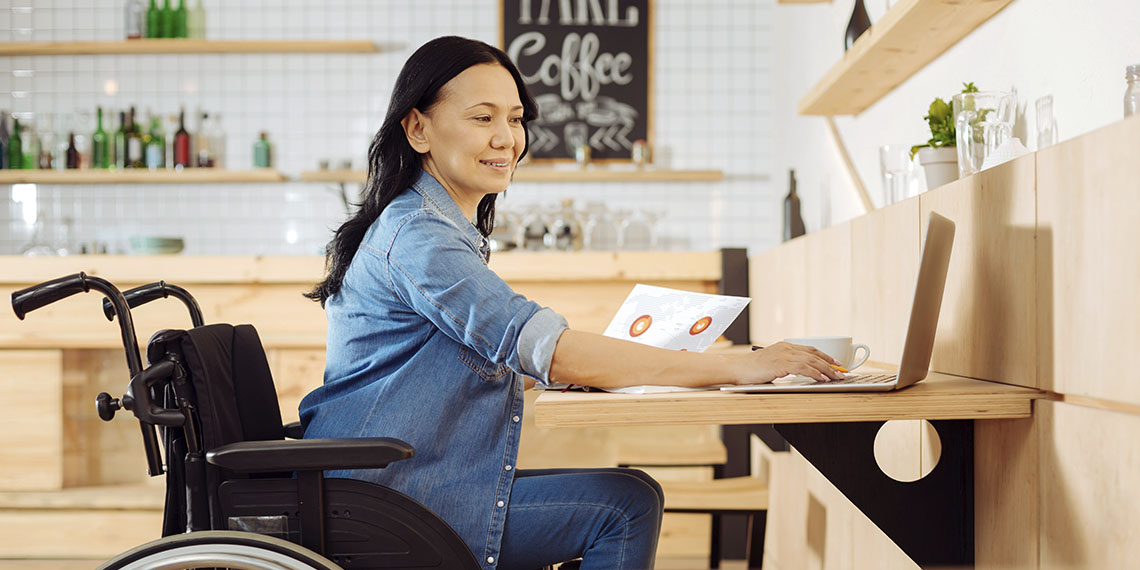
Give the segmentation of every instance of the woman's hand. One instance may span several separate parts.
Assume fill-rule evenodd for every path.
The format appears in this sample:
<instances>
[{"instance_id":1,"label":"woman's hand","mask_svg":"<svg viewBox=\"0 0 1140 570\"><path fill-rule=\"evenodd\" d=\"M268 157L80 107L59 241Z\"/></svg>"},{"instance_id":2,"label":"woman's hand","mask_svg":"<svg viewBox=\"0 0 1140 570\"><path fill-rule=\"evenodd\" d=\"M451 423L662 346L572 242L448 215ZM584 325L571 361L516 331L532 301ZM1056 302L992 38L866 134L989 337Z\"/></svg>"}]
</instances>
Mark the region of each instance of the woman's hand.
<instances>
[{"instance_id":1,"label":"woman's hand","mask_svg":"<svg viewBox=\"0 0 1140 570\"><path fill-rule=\"evenodd\" d=\"M791 374L801 375L823 382L842 379L844 375L831 366L840 364L825 353L813 347L780 342L746 355L746 370L740 376L739 384L747 384L766 383L778 378Z\"/></svg>"}]
</instances>

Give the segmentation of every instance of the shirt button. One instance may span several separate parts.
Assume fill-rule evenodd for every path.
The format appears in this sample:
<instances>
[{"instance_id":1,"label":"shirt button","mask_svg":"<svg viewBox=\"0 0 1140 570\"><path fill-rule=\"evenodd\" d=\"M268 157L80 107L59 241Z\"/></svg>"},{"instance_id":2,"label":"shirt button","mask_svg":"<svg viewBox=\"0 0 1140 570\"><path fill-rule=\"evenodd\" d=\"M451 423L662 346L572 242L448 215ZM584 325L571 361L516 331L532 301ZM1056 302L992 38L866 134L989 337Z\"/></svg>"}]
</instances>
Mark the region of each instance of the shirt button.
<instances>
[{"instance_id":1,"label":"shirt button","mask_svg":"<svg viewBox=\"0 0 1140 570\"><path fill-rule=\"evenodd\" d=\"M505 468L506 471L508 471L512 470L513 467L510 465L506 465Z\"/></svg>"},{"instance_id":2,"label":"shirt button","mask_svg":"<svg viewBox=\"0 0 1140 570\"><path fill-rule=\"evenodd\" d=\"M516 415L514 417L513 415L512 421L516 423L520 422L521 419L520 416Z\"/></svg>"},{"instance_id":3,"label":"shirt button","mask_svg":"<svg viewBox=\"0 0 1140 570\"><path fill-rule=\"evenodd\" d=\"M487 563L494 563L495 559L495 558L490 556L488 557L487 558Z\"/></svg>"},{"instance_id":4,"label":"shirt button","mask_svg":"<svg viewBox=\"0 0 1140 570\"><path fill-rule=\"evenodd\" d=\"M496 502L497 506L501 508L505 506L505 502L500 500L500 501Z\"/></svg>"}]
</instances>

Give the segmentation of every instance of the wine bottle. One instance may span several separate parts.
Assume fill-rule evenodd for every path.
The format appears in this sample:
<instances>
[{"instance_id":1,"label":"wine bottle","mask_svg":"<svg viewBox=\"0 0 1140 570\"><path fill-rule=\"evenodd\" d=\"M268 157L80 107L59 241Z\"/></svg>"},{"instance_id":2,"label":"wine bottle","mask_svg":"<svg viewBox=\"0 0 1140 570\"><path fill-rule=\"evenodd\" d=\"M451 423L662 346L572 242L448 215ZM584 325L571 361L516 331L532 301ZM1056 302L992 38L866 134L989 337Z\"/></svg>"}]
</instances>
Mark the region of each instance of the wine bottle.
<instances>
[{"instance_id":1,"label":"wine bottle","mask_svg":"<svg viewBox=\"0 0 1140 570\"><path fill-rule=\"evenodd\" d=\"M113 163L117 169L129 168L129 161L127 152L126 121L126 111L120 111L119 126L115 132L113 138L113 151L114 149Z\"/></svg>"},{"instance_id":2,"label":"wine bottle","mask_svg":"<svg viewBox=\"0 0 1140 570\"><path fill-rule=\"evenodd\" d=\"M141 132L135 119L136 115L135 109L132 105L129 110L128 115L128 122L126 132L126 143L127 159L129 163L128 167L133 168L140 168L144 167L143 144Z\"/></svg>"},{"instance_id":3,"label":"wine bottle","mask_svg":"<svg viewBox=\"0 0 1140 570\"><path fill-rule=\"evenodd\" d=\"M7 111L0 111L0 169L8 169L8 147L11 136L10 132L7 127L8 117Z\"/></svg>"},{"instance_id":4,"label":"wine bottle","mask_svg":"<svg viewBox=\"0 0 1140 570\"><path fill-rule=\"evenodd\" d=\"M149 0L149 4L146 11L146 38L156 38L160 37L161 30L160 23L161 12L155 0Z\"/></svg>"},{"instance_id":5,"label":"wine bottle","mask_svg":"<svg viewBox=\"0 0 1140 570\"><path fill-rule=\"evenodd\" d=\"M864 4L864 0L856 0L851 17L847 26L845 36L844 51L847 51L864 32L870 28L871 22Z\"/></svg>"},{"instance_id":6,"label":"wine bottle","mask_svg":"<svg viewBox=\"0 0 1140 570\"><path fill-rule=\"evenodd\" d=\"M8 160L7 164L8 168L14 170L23 168L23 153L21 133L21 128L18 120L13 116L13 129L9 139L8 152Z\"/></svg>"},{"instance_id":7,"label":"wine bottle","mask_svg":"<svg viewBox=\"0 0 1140 570\"><path fill-rule=\"evenodd\" d=\"M172 38L174 29L175 10L171 5L171 0L164 0L164 5L160 14L159 24L161 31L161 38Z\"/></svg>"},{"instance_id":8,"label":"wine bottle","mask_svg":"<svg viewBox=\"0 0 1140 570\"><path fill-rule=\"evenodd\" d=\"M262 131L253 146L254 164L252 165L256 168L269 168L271 165L271 149L270 144L267 138L267 133Z\"/></svg>"},{"instance_id":9,"label":"wine bottle","mask_svg":"<svg viewBox=\"0 0 1140 570\"><path fill-rule=\"evenodd\" d=\"M205 37L205 11L201 0L196 0L194 7L190 9L187 19L187 35L191 38L201 39Z\"/></svg>"},{"instance_id":10,"label":"wine bottle","mask_svg":"<svg viewBox=\"0 0 1140 570\"><path fill-rule=\"evenodd\" d=\"M80 166L80 154L76 146L75 137L75 132L69 132L69 139L66 154L66 169L78 169Z\"/></svg>"},{"instance_id":11,"label":"wine bottle","mask_svg":"<svg viewBox=\"0 0 1140 570\"><path fill-rule=\"evenodd\" d=\"M22 169L37 169L39 166L41 147L41 142L34 125L29 125L23 129L22 139L24 154L22 165Z\"/></svg>"},{"instance_id":12,"label":"wine bottle","mask_svg":"<svg viewBox=\"0 0 1140 570\"><path fill-rule=\"evenodd\" d=\"M174 165L176 169L180 169L191 166L191 161L190 136L188 132L185 128L185 111L183 107L179 114L179 128L175 135L174 146Z\"/></svg>"},{"instance_id":13,"label":"wine bottle","mask_svg":"<svg viewBox=\"0 0 1140 570\"><path fill-rule=\"evenodd\" d=\"M142 2L142 0L128 0L125 7L125 27L127 39L141 39L144 35L144 28L146 21L146 17Z\"/></svg>"},{"instance_id":14,"label":"wine bottle","mask_svg":"<svg viewBox=\"0 0 1140 570\"><path fill-rule=\"evenodd\" d=\"M151 114L151 121L150 130L147 136L146 153L146 167L151 170L155 170L164 167L165 149L165 142L158 116Z\"/></svg>"},{"instance_id":15,"label":"wine bottle","mask_svg":"<svg viewBox=\"0 0 1140 570\"><path fill-rule=\"evenodd\" d=\"M213 151L209 135L211 122L208 113L201 112L199 116L198 130L194 136L194 143L196 159L196 163L198 167L214 167Z\"/></svg>"},{"instance_id":16,"label":"wine bottle","mask_svg":"<svg viewBox=\"0 0 1140 570\"><path fill-rule=\"evenodd\" d=\"M796 191L796 180L794 170L790 170L790 189L788 194L784 200L784 212L783 241L787 241L794 238L804 235L806 232L804 223L801 214L800 201Z\"/></svg>"},{"instance_id":17,"label":"wine bottle","mask_svg":"<svg viewBox=\"0 0 1140 570\"><path fill-rule=\"evenodd\" d=\"M108 137L103 127L103 113L101 107L97 107L96 119L97 121L97 127L92 136L92 161L91 168L100 169L105 169L109 168L111 163L108 151Z\"/></svg>"},{"instance_id":18,"label":"wine bottle","mask_svg":"<svg viewBox=\"0 0 1140 570\"><path fill-rule=\"evenodd\" d=\"M222 119L220 114L215 112L212 117L210 123L210 129L208 137L212 153L212 166L216 168L225 168L225 148L226 144L225 135L222 125Z\"/></svg>"},{"instance_id":19,"label":"wine bottle","mask_svg":"<svg viewBox=\"0 0 1140 570\"><path fill-rule=\"evenodd\" d=\"M179 38L187 38L188 12L185 4L185 0L179 0L179 4L178 7L174 13L172 31L172 37Z\"/></svg>"}]
</instances>

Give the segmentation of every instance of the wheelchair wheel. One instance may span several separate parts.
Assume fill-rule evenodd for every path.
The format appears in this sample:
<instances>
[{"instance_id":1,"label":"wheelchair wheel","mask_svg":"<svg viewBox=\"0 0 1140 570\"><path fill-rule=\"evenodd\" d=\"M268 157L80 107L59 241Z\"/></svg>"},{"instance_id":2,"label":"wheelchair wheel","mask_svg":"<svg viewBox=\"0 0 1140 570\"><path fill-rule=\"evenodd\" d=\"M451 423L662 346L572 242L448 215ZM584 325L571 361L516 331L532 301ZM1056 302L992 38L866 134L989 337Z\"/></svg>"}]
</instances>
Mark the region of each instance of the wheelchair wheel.
<instances>
[{"instance_id":1,"label":"wheelchair wheel","mask_svg":"<svg viewBox=\"0 0 1140 570\"><path fill-rule=\"evenodd\" d=\"M168 536L137 547L119 555L100 566L98 570L172 570L214 568L227 568L239 570L342 570L339 566L319 554L293 543L276 538L248 532L220 531L201 531L185 534Z\"/></svg>"}]
</instances>

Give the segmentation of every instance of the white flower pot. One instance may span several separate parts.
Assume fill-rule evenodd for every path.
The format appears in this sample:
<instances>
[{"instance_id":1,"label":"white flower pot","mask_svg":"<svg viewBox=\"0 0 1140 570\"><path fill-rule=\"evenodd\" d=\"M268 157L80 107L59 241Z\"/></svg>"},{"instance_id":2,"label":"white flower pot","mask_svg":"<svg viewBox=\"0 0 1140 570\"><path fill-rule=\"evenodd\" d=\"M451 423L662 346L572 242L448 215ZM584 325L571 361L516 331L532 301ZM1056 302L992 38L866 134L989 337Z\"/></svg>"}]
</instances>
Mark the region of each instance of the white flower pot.
<instances>
[{"instance_id":1,"label":"white flower pot","mask_svg":"<svg viewBox=\"0 0 1140 570\"><path fill-rule=\"evenodd\" d=\"M958 179L958 168L956 147L947 147L933 148L927 147L919 150L918 155L919 161L923 167L927 184L927 189L931 190Z\"/></svg>"}]
</instances>

